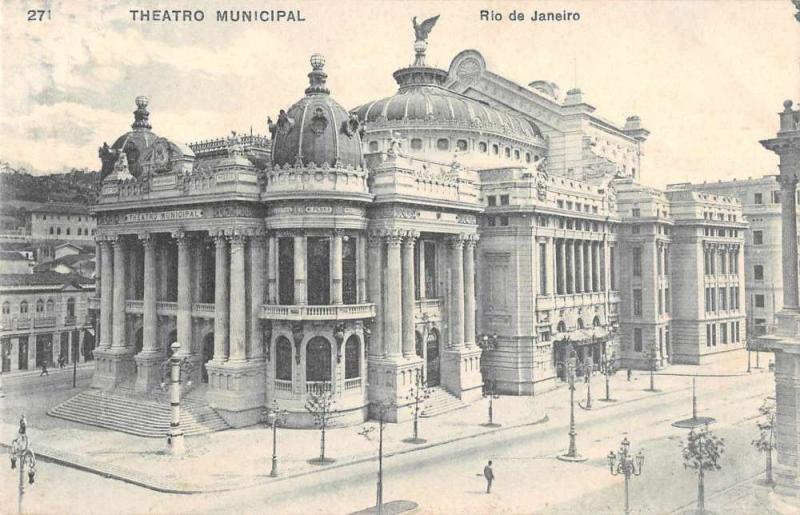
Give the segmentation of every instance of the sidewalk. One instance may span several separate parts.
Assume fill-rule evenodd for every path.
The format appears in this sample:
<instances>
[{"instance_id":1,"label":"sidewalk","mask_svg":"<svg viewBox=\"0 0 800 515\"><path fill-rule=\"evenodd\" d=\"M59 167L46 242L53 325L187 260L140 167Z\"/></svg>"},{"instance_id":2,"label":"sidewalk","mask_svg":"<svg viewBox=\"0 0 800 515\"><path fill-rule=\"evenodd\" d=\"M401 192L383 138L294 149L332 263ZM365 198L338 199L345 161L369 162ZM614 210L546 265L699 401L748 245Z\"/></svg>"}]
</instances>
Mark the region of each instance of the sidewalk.
<instances>
[{"instance_id":1,"label":"sidewalk","mask_svg":"<svg viewBox=\"0 0 800 515\"><path fill-rule=\"evenodd\" d=\"M307 462L319 456L320 430L278 429L279 478L269 478L272 443L272 431L261 425L186 438L186 454L180 458L164 454L165 440L141 438L46 416L46 410L81 391L69 389L6 398L0 419L0 445L8 445L17 431L19 413L24 409L28 422L28 433L38 456L63 464L159 491L185 493L225 491L278 481L377 458L377 430L371 433L371 441L358 434L365 426L376 426L375 422L344 428L330 428L326 434L326 456L337 461L324 467ZM427 441L419 445L402 441L412 437L412 423L387 424L384 429L384 456L405 453L514 428L543 424L555 416L562 424L568 413L568 389L562 385L556 389L531 397L504 396L494 401L494 421L503 425L498 428L486 427L488 400L482 400L463 409L419 421L419 436ZM707 389L725 386L717 382L732 374L746 375L746 353L737 352L728 359L698 367L678 365L667 368L668 375L655 374L655 386L661 392L649 392L649 372L634 372L633 381L626 381L624 370L611 377L611 395L617 402L603 402L605 383L603 375L594 376L591 383L594 411L602 410L659 396L686 392L688 415L691 411L691 374L720 375L697 381ZM576 383L575 398L585 404L586 384L580 381Z\"/></svg>"}]
</instances>

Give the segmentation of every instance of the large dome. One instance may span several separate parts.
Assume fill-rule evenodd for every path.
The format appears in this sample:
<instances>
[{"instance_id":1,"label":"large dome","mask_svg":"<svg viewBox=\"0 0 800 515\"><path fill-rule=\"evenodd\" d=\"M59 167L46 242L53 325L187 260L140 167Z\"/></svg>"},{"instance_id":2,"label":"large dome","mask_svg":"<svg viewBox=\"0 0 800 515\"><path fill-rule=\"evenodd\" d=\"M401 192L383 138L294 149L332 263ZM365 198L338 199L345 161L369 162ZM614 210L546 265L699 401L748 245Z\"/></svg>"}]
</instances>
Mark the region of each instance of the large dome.
<instances>
[{"instance_id":1,"label":"large dome","mask_svg":"<svg viewBox=\"0 0 800 515\"><path fill-rule=\"evenodd\" d=\"M357 107L352 111L365 124L397 122L398 128L416 122L421 122L439 127L470 127L526 139L542 138L542 134L534 124L521 117L500 111L478 101L462 95L435 84L401 87L397 94Z\"/></svg>"},{"instance_id":2,"label":"large dome","mask_svg":"<svg viewBox=\"0 0 800 515\"><path fill-rule=\"evenodd\" d=\"M151 126L149 122L148 99L144 96L138 96L135 101L137 108L134 112L134 122L131 126L133 130L122 135L109 147L114 151L123 151L126 155L130 173L136 177L142 176L142 168L140 159L153 142L159 137L151 131ZM111 173L115 159L103 159L101 154L103 165L101 172L101 180ZM114 157L115 153L110 155Z\"/></svg>"},{"instance_id":3,"label":"large dome","mask_svg":"<svg viewBox=\"0 0 800 515\"><path fill-rule=\"evenodd\" d=\"M338 167L360 167L362 163L362 153L359 122L357 118L351 115L331 97L325 83L327 75L323 70L325 62L321 55L316 54L311 57L312 70L309 74L310 86L305 90L306 96L293 105L288 111L281 111L276 122L270 124L270 130L273 136L272 161L274 166L294 165L301 164L305 167L311 163L318 165L325 164Z\"/></svg>"}]
</instances>

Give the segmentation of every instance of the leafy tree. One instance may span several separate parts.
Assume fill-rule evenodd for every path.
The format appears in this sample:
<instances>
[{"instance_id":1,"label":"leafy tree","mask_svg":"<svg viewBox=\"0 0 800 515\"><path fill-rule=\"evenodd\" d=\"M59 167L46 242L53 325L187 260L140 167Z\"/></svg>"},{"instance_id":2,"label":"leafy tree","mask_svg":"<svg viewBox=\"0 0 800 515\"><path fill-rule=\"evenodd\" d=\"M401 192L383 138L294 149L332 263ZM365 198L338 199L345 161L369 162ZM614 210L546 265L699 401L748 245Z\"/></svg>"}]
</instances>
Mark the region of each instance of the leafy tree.
<instances>
[{"instance_id":1,"label":"leafy tree","mask_svg":"<svg viewBox=\"0 0 800 515\"><path fill-rule=\"evenodd\" d=\"M721 469L719 462L721 456L724 452L724 439L712 434L707 425L700 429L691 429L685 442L682 442L682 451L685 469L697 470L698 474L698 489L697 508L700 513L704 513L704 476L707 471L717 471Z\"/></svg>"},{"instance_id":2,"label":"leafy tree","mask_svg":"<svg viewBox=\"0 0 800 515\"><path fill-rule=\"evenodd\" d=\"M326 460L325 453L326 431L336 413L335 410L335 401L331 392L320 389L310 392L305 405L306 410L314 416L315 424L321 429L320 450L320 456L317 463L323 464L332 460Z\"/></svg>"},{"instance_id":3,"label":"leafy tree","mask_svg":"<svg viewBox=\"0 0 800 515\"><path fill-rule=\"evenodd\" d=\"M775 448L774 432L775 418L775 402L768 399L767 398L759 409L761 416L760 420L755 421L759 431L759 436L751 442L758 451L766 453L766 483L770 485L774 484L772 469L772 452Z\"/></svg>"}]
</instances>

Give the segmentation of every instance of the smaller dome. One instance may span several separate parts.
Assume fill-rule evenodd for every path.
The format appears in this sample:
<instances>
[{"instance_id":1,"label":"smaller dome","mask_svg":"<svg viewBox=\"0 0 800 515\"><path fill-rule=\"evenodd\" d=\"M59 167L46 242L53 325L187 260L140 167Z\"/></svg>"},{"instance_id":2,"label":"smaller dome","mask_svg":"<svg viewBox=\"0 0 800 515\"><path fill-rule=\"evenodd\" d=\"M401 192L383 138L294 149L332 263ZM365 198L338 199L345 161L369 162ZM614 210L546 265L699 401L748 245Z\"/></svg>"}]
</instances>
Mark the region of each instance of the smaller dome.
<instances>
[{"instance_id":1,"label":"smaller dome","mask_svg":"<svg viewBox=\"0 0 800 515\"><path fill-rule=\"evenodd\" d=\"M134 112L134 123L130 126L133 130L121 135L109 148L106 144L99 150L102 163L101 180L111 173L120 151L124 151L128 162L128 167L131 175L138 178L142 173L142 167L140 160L153 142L157 139L157 135L152 132L149 121L148 100L147 96L139 96L134 100L137 108Z\"/></svg>"},{"instance_id":2,"label":"smaller dome","mask_svg":"<svg viewBox=\"0 0 800 515\"><path fill-rule=\"evenodd\" d=\"M310 60L312 71L308 74L309 84L305 91L305 96L286 111L281 110L276 122L268 121L273 140L272 159L273 166L323 164L338 167L360 167L362 162L360 130L361 125L357 117L350 114L330 96L326 83L327 75L324 71L325 59L321 54L313 54Z\"/></svg>"}]
</instances>

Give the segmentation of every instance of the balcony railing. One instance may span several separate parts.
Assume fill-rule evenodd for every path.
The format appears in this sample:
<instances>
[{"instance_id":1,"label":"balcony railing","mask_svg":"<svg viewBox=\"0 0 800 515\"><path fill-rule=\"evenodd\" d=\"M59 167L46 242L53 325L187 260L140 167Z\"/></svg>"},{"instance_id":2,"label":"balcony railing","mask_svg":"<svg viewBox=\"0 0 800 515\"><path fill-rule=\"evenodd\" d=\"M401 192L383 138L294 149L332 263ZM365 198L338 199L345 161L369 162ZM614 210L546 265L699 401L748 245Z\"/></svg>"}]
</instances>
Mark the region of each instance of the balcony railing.
<instances>
[{"instance_id":1,"label":"balcony railing","mask_svg":"<svg viewBox=\"0 0 800 515\"><path fill-rule=\"evenodd\" d=\"M327 393L331 392L332 388L332 383L329 381L306 381L306 392L310 394L316 394Z\"/></svg>"},{"instance_id":2,"label":"balcony railing","mask_svg":"<svg viewBox=\"0 0 800 515\"><path fill-rule=\"evenodd\" d=\"M65 316L64 321L64 325L67 326L72 326L76 325L76 317L74 316Z\"/></svg>"},{"instance_id":3,"label":"balcony railing","mask_svg":"<svg viewBox=\"0 0 800 515\"><path fill-rule=\"evenodd\" d=\"M357 378L345 379L344 387L345 391L356 390L361 389L361 378L359 377Z\"/></svg>"},{"instance_id":4,"label":"balcony railing","mask_svg":"<svg viewBox=\"0 0 800 515\"><path fill-rule=\"evenodd\" d=\"M143 313L143 300L126 300L126 312L133 314L139 314Z\"/></svg>"},{"instance_id":5,"label":"balcony railing","mask_svg":"<svg viewBox=\"0 0 800 515\"><path fill-rule=\"evenodd\" d=\"M36 317L34 320L34 328L47 328L56 326L56 316L45 316L43 317Z\"/></svg>"},{"instance_id":6,"label":"balcony railing","mask_svg":"<svg viewBox=\"0 0 800 515\"><path fill-rule=\"evenodd\" d=\"M290 392L292 391L292 381L290 380L275 380L275 386L277 391L281 391Z\"/></svg>"},{"instance_id":7,"label":"balcony railing","mask_svg":"<svg viewBox=\"0 0 800 515\"><path fill-rule=\"evenodd\" d=\"M371 304L339 305L322 305L318 306L298 305L262 305L260 317L264 319L277 320L346 320L370 318L375 316L375 305Z\"/></svg>"},{"instance_id":8,"label":"balcony railing","mask_svg":"<svg viewBox=\"0 0 800 515\"><path fill-rule=\"evenodd\" d=\"M160 315L167 315L176 314L177 310L177 302L173 302L159 301L157 304L157 313Z\"/></svg>"},{"instance_id":9,"label":"balcony railing","mask_svg":"<svg viewBox=\"0 0 800 515\"><path fill-rule=\"evenodd\" d=\"M194 317L205 318L215 318L215 303L194 303L192 306L192 314Z\"/></svg>"}]
</instances>

